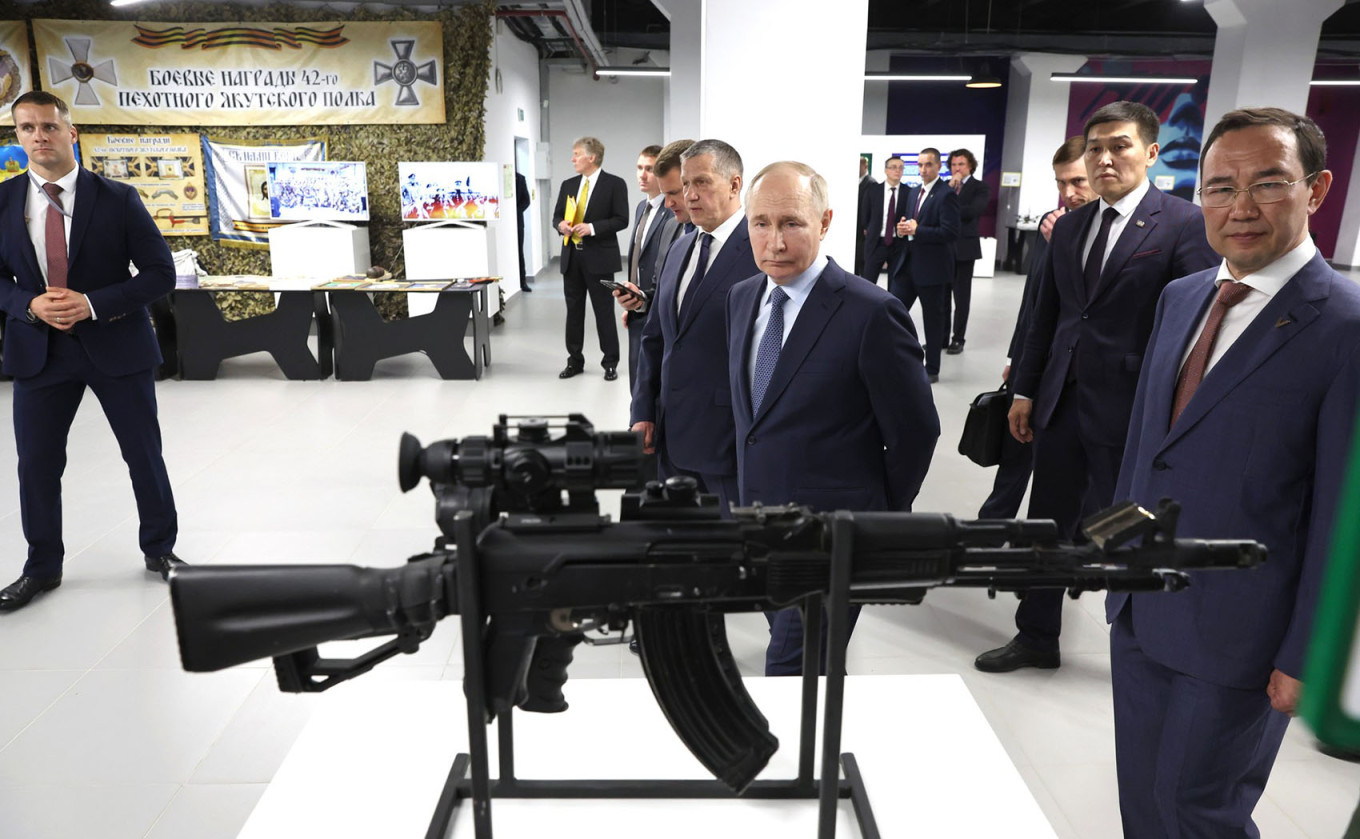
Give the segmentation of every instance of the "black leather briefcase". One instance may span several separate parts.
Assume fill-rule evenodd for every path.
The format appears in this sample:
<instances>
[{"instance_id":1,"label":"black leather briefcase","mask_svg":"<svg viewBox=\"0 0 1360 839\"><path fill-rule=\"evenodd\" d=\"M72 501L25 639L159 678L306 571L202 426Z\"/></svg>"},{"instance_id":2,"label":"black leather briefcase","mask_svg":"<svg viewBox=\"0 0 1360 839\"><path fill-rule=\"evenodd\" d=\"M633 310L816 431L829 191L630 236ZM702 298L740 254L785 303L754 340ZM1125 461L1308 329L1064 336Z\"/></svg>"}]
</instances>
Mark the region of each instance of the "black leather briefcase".
<instances>
[{"instance_id":1,"label":"black leather briefcase","mask_svg":"<svg viewBox=\"0 0 1360 839\"><path fill-rule=\"evenodd\" d=\"M997 465L1000 461L1004 435L1009 433L1008 414L1012 400L1010 391L1004 387L998 390L981 393L973 401L969 407L958 449L959 453L981 466L988 467Z\"/></svg>"}]
</instances>

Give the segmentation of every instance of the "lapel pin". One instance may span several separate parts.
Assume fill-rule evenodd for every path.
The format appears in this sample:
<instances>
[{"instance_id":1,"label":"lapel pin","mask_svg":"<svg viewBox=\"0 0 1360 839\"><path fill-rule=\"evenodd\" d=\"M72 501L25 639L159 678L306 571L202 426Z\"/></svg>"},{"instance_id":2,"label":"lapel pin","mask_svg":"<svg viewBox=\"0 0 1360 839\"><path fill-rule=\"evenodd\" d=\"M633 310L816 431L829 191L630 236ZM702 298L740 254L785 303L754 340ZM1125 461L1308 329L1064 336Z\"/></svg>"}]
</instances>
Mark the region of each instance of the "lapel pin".
<instances>
[{"instance_id":1,"label":"lapel pin","mask_svg":"<svg viewBox=\"0 0 1360 839\"><path fill-rule=\"evenodd\" d=\"M1145 226L1145 220L1139 219L1134 221L1137 228L1142 228Z\"/></svg>"},{"instance_id":2,"label":"lapel pin","mask_svg":"<svg viewBox=\"0 0 1360 839\"><path fill-rule=\"evenodd\" d=\"M1278 328L1283 327L1292 323L1293 321L1286 317L1282 317L1276 321L1275 327Z\"/></svg>"}]
</instances>

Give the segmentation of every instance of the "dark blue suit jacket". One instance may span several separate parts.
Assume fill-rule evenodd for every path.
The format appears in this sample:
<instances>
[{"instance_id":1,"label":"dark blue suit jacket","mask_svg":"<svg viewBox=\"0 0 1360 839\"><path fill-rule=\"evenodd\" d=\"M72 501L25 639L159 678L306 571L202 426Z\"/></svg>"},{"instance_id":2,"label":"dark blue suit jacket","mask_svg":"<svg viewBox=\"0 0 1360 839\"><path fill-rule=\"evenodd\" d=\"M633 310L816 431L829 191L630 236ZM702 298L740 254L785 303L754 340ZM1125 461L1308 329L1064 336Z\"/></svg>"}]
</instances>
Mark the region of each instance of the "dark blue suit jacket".
<instances>
[{"instance_id":1,"label":"dark blue suit jacket","mask_svg":"<svg viewBox=\"0 0 1360 839\"><path fill-rule=\"evenodd\" d=\"M881 242L886 209L884 195L888 188L886 183L872 183L860 191L861 201L859 216L864 220L861 226L862 244L866 254L872 253L874 247ZM912 192L911 188L904 183L899 183L893 224L899 219L908 216ZM895 272L905 251L906 240L902 237L897 237L894 232L893 244L887 268L890 277Z\"/></svg>"},{"instance_id":2,"label":"dark blue suit jacket","mask_svg":"<svg viewBox=\"0 0 1360 839\"><path fill-rule=\"evenodd\" d=\"M701 283L687 290L683 320L678 318L676 304L679 279L690 259L697 258L696 247L699 231L684 235L674 243L662 269L643 333L642 352L631 406L631 423L646 421L656 423L656 447L677 467L695 472L729 475L736 473L732 403L727 377L727 335L725 311L726 295L734 283L757 273L744 217L709 265Z\"/></svg>"},{"instance_id":3,"label":"dark blue suit jacket","mask_svg":"<svg viewBox=\"0 0 1360 839\"><path fill-rule=\"evenodd\" d=\"M1049 246L1018 374L1014 374L1014 391L1034 400L1030 424L1040 430L1047 426L1070 374L1074 374L1079 423L1088 443L1121 447L1126 436L1134 393L1160 292L1172 280L1219 264L1220 259L1207 243L1200 208L1150 186L1108 256L1093 298L1088 300L1083 275L1082 249L1088 229L1100 210L1095 200L1057 220Z\"/></svg>"},{"instance_id":4,"label":"dark blue suit jacket","mask_svg":"<svg viewBox=\"0 0 1360 839\"><path fill-rule=\"evenodd\" d=\"M956 245L961 229L959 198L948 186L948 182L941 180L931 188L915 217L918 223L917 231L907 245L906 257L901 264L910 273L912 281L916 286L944 285L953 281ZM911 219L923 186L910 189L905 210L898 213Z\"/></svg>"},{"instance_id":5,"label":"dark blue suit jacket","mask_svg":"<svg viewBox=\"0 0 1360 839\"><path fill-rule=\"evenodd\" d=\"M928 469L940 428L919 345L907 311L895 296L848 273L831 261L816 281L787 336L759 413L753 416L747 370L757 309L766 289L767 277L761 273L734 286L728 298L729 373L736 426L738 474L742 503L801 503L819 510L909 510Z\"/></svg>"},{"instance_id":6,"label":"dark blue suit jacket","mask_svg":"<svg viewBox=\"0 0 1360 839\"><path fill-rule=\"evenodd\" d=\"M1360 287L1330 269L1318 254L1280 290L1207 374L1173 429L1168 430L1176 381L1184 350L1198 335L1199 320L1215 295L1213 269L1175 281L1162 294L1140 379L1116 497L1151 505L1166 496L1183 503L1178 536L1196 538L1254 539L1268 546L1268 561L1256 570L1196 573L1188 590L1172 594L1135 594L1132 614L1138 641L1148 656L1167 666L1215 684L1250 690L1264 688L1273 668L1299 679L1360 396ZM1109 594L1106 614L1112 621L1130 595Z\"/></svg>"},{"instance_id":7,"label":"dark blue suit jacket","mask_svg":"<svg viewBox=\"0 0 1360 839\"><path fill-rule=\"evenodd\" d=\"M638 264L638 278L637 285L650 296L655 288L655 273L660 264L659 255L671 244L664 231L675 229L666 223L674 218L674 213L663 204L654 213L654 219L649 219L647 231L644 238ZM634 226L640 223L647 200L643 199L634 211ZM627 323L630 327L645 318L645 313L628 312ZM630 239L627 260L624 267L632 265L635 239Z\"/></svg>"},{"instance_id":8,"label":"dark blue suit jacket","mask_svg":"<svg viewBox=\"0 0 1360 839\"><path fill-rule=\"evenodd\" d=\"M104 374L119 376L156 367L162 360L146 306L170 292L174 286L174 264L167 244L133 188L82 169L78 176L68 247L68 287L86 295L97 319L81 321L74 329L94 365ZM29 324L26 313L32 300L45 291L43 276L25 222L26 200L31 177L24 175L0 184L0 307L7 316L3 371L16 378L39 374L46 362L49 326L41 322ZM130 278L129 261L137 266L139 273Z\"/></svg>"}]
</instances>

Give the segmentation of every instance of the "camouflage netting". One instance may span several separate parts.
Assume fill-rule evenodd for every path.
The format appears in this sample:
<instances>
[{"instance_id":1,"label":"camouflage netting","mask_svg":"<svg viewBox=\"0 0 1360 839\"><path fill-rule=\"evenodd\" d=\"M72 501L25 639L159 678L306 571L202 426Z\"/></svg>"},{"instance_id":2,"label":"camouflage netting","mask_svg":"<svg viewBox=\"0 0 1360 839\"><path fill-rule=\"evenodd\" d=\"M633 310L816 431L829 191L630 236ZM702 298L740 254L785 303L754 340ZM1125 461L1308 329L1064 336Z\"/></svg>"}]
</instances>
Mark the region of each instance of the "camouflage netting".
<instances>
[{"instance_id":1,"label":"camouflage netting","mask_svg":"<svg viewBox=\"0 0 1360 839\"><path fill-rule=\"evenodd\" d=\"M37 5L0 0L0 20L55 19L92 20L132 20L154 22L278 21L283 22L332 21L438 20L443 28L446 123L435 125L351 125L203 127L188 125L127 126L76 125L81 132L126 134L203 133L216 138L262 140L324 138L329 160L366 161L370 188L369 235L372 261L400 277L404 271L398 191L373 185L396 184L398 160L481 160L484 146L485 92L490 69L495 0L487 0L427 14L389 6L378 12L361 5L343 15L332 9L315 9L276 4L258 6L208 2L159 3L148 7L110 8L104 0L53 0ZM167 238L172 250L195 249L205 270L212 274L269 274L268 250L225 244L205 236ZM273 310L269 295L223 293L215 296L227 317L235 319ZM389 319L405 315L405 296L400 294L377 295L380 311Z\"/></svg>"}]
</instances>

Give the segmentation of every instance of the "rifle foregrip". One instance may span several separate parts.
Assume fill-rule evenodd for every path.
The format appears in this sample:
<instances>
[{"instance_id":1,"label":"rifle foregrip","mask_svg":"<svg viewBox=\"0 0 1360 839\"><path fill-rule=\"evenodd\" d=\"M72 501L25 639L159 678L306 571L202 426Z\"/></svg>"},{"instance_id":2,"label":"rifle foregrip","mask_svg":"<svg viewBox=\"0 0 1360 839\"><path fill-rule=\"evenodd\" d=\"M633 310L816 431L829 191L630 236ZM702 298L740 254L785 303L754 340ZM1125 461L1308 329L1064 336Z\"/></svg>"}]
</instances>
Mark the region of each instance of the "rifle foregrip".
<instances>
[{"instance_id":1,"label":"rifle foregrip","mask_svg":"<svg viewBox=\"0 0 1360 839\"><path fill-rule=\"evenodd\" d=\"M658 704L680 739L712 774L740 794L761 771L778 748L778 739L770 733L768 722L747 693L726 638L724 615L676 607L640 609L636 616L636 632L644 672Z\"/></svg>"},{"instance_id":2,"label":"rifle foregrip","mask_svg":"<svg viewBox=\"0 0 1360 839\"><path fill-rule=\"evenodd\" d=\"M522 710L540 713L560 713L568 708L562 689L568 678L567 670L573 659L575 646L582 642L584 636L580 634L557 636L547 636L538 639L525 679L526 695L519 705Z\"/></svg>"}]
</instances>

